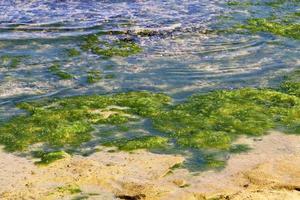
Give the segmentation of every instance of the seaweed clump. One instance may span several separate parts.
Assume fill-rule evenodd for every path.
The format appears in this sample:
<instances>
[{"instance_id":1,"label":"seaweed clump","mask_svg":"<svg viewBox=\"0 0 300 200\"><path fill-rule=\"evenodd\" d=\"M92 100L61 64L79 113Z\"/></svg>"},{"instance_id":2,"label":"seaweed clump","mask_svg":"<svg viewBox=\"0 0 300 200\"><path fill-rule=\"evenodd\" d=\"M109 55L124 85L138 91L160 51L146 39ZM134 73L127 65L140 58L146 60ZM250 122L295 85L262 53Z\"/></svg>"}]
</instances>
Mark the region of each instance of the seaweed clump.
<instances>
[{"instance_id":1,"label":"seaweed clump","mask_svg":"<svg viewBox=\"0 0 300 200\"><path fill-rule=\"evenodd\" d=\"M53 64L53 65L49 67L49 71L61 79L67 80L65 79L70 79L74 78L73 75L70 74L60 69L60 65L58 64Z\"/></svg>"},{"instance_id":2,"label":"seaweed clump","mask_svg":"<svg viewBox=\"0 0 300 200\"><path fill-rule=\"evenodd\" d=\"M280 90L283 92L299 97L300 97L300 70L295 70L291 75L287 76L283 82L280 86Z\"/></svg>"},{"instance_id":3,"label":"seaweed clump","mask_svg":"<svg viewBox=\"0 0 300 200\"><path fill-rule=\"evenodd\" d=\"M234 32L247 31L251 33L256 33L263 32L272 34L278 36L299 40L300 38L300 34L299 13L296 8L299 6L300 0L272 0L270 1L228 1L227 5L231 6L246 7L256 6L265 7L273 11L267 17L261 18L246 17L246 19L243 23L234 25L234 26L224 32ZM295 8L293 12L288 12L282 15L282 6L288 6L292 8ZM278 13L280 13L281 17L278 17ZM251 7L248 11L252 12Z\"/></svg>"},{"instance_id":4,"label":"seaweed clump","mask_svg":"<svg viewBox=\"0 0 300 200\"><path fill-rule=\"evenodd\" d=\"M102 71L96 70L91 70L87 72L88 76L87 74L87 83L92 84L97 82L101 80L102 79L101 72Z\"/></svg>"},{"instance_id":5,"label":"seaweed clump","mask_svg":"<svg viewBox=\"0 0 300 200\"><path fill-rule=\"evenodd\" d=\"M95 54L105 57L111 57L116 56L127 57L141 52L142 50L140 46L133 41L129 40L120 40L120 39L113 41L108 41L100 40L97 35L90 35L85 38L84 42L80 48L84 51L89 51Z\"/></svg>"},{"instance_id":6,"label":"seaweed clump","mask_svg":"<svg viewBox=\"0 0 300 200\"><path fill-rule=\"evenodd\" d=\"M295 114L300 112L300 99L295 96L268 89L256 89L246 88L244 89L215 91L207 94L192 96L189 100L182 104L177 105L169 111L161 113L158 117L154 119L154 126L162 132L169 134L169 136L177 140L177 143L181 146L202 149L212 149L229 150L232 142L236 137L240 135L259 136L265 134L268 130L278 128L284 128L288 131L299 133L294 127L299 127L300 116Z\"/></svg>"},{"instance_id":7,"label":"seaweed clump","mask_svg":"<svg viewBox=\"0 0 300 200\"><path fill-rule=\"evenodd\" d=\"M6 150L11 151L24 151L28 149L30 145L38 143L43 143L51 149L58 149L72 147L78 147L83 143L92 139L91 133L94 129L93 125L102 124L112 124L114 125L126 123L138 119L133 115L141 115L146 117L155 115L161 110L163 105L169 103L170 98L162 94L153 94L146 92L130 92L111 96L85 96L71 97L46 101L31 102L17 104L18 107L27 111L27 115L15 117L0 125L0 143L4 145ZM127 109L118 108L123 107Z\"/></svg>"},{"instance_id":8,"label":"seaweed clump","mask_svg":"<svg viewBox=\"0 0 300 200\"><path fill-rule=\"evenodd\" d=\"M3 67L12 68L17 68L21 62L21 61L24 56L18 56L6 55L2 55L0 58L0 67L3 66Z\"/></svg>"},{"instance_id":9,"label":"seaweed clump","mask_svg":"<svg viewBox=\"0 0 300 200\"><path fill-rule=\"evenodd\" d=\"M40 165L47 165L56 161L64 158L68 156L68 154L66 152L62 151L45 152L43 152L45 151L37 151L33 152L33 157L41 159L39 160L41 161L36 161L35 164Z\"/></svg>"},{"instance_id":10,"label":"seaweed clump","mask_svg":"<svg viewBox=\"0 0 300 200\"><path fill-rule=\"evenodd\" d=\"M72 49L68 49L67 52L70 58L71 57L76 57L80 55L81 54L80 51L79 51L75 48L70 48Z\"/></svg>"},{"instance_id":11,"label":"seaweed clump","mask_svg":"<svg viewBox=\"0 0 300 200\"><path fill-rule=\"evenodd\" d=\"M259 32L267 32L272 33L272 34L281 36L295 39L299 40L300 38L300 24L296 23L289 23L273 21L269 19L261 18L256 18L252 19L248 19L246 23L246 24L241 25L237 26L238 28L245 29L249 31L254 33Z\"/></svg>"},{"instance_id":12,"label":"seaweed clump","mask_svg":"<svg viewBox=\"0 0 300 200\"><path fill-rule=\"evenodd\" d=\"M278 0L260 1L231 1L231 0L227 2L227 5L232 6L241 6L245 7L252 6L266 6L274 8L277 8L282 6L286 4L292 4L299 3L300 1L298 0Z\"/></svg>"},{"instance_id":13,"label":"seaweed clump","mask_svg":"<svg viewBox=\"0 0 300 200\"><path fill-rule=\"evenodd\" d=\"M130 151L137 149L153 149L165 147L204 152L208 152L241 153L251 149L245 144L233 144L236 138L242 135L259 136L266 134L269 130L278 129L288 133L300 134L300 116L299 71L295 71L292 75L287 77L278 89L266 89L244 88L232 90L220 90L202 94L194 95L184 102L174 105L170 104L171 98L163 94L147 92L131 92L112 95L100 95L71 97L49 100L21 103L16 106L28 112L26 115L16 116L0 125L0 143L4 145L7 151L27 151L33 144L42 143L52 151L42 152L36 157L41 159L40 163L49 163L63 156L61 149L67 150L71 148L78 148L84 143L89 141L94 137L93 133L96 125L113 125L117 127L126 127L126 123L146 118L151 120L155 129L160 132L159 135L139 135L130 138L122 137L102 142L106 146L114 146L121 150ZM219 168L224 166L225 161L217 158L215 153L204 154L204 162L208 167ZM131 130L124 128L126 132Z\"/></svg>"},{"instance_id":14,"label":"seaweed clump","mask_svg":"<svg viewBox=\"0 0 300 200\"><path fill-rule=\"evenodd\" d=\"M120 150L129 151L139 149L145 149L162 148L166 146L168 142L168 139L164 137L156 136L145 136L143 137L139 137L128 139L121 139L113 141L106 143L103 144L106 146L115 146Z\"/></svg>"}]
</instances>

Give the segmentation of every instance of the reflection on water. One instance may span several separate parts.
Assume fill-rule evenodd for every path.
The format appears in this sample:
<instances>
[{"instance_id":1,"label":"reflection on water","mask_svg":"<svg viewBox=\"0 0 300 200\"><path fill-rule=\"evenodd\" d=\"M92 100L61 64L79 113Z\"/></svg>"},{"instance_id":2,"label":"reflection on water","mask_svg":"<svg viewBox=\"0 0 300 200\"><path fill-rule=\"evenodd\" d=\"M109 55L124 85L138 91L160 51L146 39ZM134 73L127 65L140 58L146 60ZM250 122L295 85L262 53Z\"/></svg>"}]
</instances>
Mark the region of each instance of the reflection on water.
<instances>
[{"instance_id":1,"label":"reflection on water","mask_svg":"<svg viewBox=\"0 0 300 200\"><path fill-rule=\"evenodd\" d=\"M60 92L65 95L72 95L82 93L102 93L132 90L144 90L162 91L179 98L183 98L197 91L204 91L219 88L226 88L246 86L268 86L273 78L281 75L283 71L288 71L299 65L299 41L276 37L269 34L217 34L215 30L243 20L249 16L260 17L272 14L272 9L265 6L245 7L229 7L225 1L93 1L34 1L27 3L20 1L5 1L0 4L2 14L0 20L1 56L21 56L17 67L1 67L1 79L0 98L4 101L29 96ZM108 39L123 37L131 38L143 48L142 52L136 55L127 57L113 57L109 59L104 59L96 55L84 53L77 57L68 57L67 49L78 48L81 44L84 36L92 33L97 33ZM103 80L96 84L86 84L86 73L91 70L99 70L108 75L114 74L114 78ZM75 76L72 80L59 80L48 71L53 62L59 62L63 70ZM262 8L266 12L257 12Z\"/></svg>"}]
</instances>

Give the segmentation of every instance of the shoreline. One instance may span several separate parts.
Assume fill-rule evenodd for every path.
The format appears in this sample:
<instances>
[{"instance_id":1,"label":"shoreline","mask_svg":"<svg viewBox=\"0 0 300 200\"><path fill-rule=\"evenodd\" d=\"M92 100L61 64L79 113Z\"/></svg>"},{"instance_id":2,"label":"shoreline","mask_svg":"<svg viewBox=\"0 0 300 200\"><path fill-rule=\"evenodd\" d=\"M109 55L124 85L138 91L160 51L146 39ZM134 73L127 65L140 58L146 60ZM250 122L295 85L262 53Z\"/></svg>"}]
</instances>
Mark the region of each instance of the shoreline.
<instances>
[{"instance_id":1,"label":"shoreline","mask_svg":"<svg viewBox=\"0 0 300 200\"><path fill-rule=\"evenodd\" d=\"M73 199L77 198L88 199L149 199L153 200L180 199L276 199L293 199L300 198L300 137L296 135L288 135L277 132L273 132L259 139L242 137L235 142L248 144L253 148L249 152L231 155L225 168L220 171L205 171L195 175L184 169L175 169L172 174L168 173L172 166L184 162L184 157L177 155L168 155L156 154L141 150L132 153L120 152L110 153L106 151L97 152L88 157L76 156L69 157L43 167L34 165L32 160L3 152L0 153L0 182L1 186L0 191L1 199Z\"/></svg>"}]
</instances>

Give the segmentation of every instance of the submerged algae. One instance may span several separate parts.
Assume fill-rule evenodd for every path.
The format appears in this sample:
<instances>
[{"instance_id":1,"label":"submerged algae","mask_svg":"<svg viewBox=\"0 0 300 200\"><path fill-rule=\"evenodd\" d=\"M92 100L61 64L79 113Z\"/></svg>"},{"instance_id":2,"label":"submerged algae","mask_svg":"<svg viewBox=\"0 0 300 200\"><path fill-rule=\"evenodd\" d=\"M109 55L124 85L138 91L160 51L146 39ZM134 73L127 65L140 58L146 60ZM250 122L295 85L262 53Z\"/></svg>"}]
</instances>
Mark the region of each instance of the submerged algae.
<instances>
[{"instance_id":1,"label":"submerged algae","mask_svg":"<svg viewBox=\"0 0 300 200\"><path fill-rule=\"evenodd\" d=\"M28 114L24 116L16 116L0 125L0 143L4 145L7 151L26 151L32 144L43 143L55 152L47 152L39 157L43 163L60 157L56 150L70 147L77 148L83 143L90 141L96 135L93 135L94 125L100 124L115 125L119 126L131 121L135 121L144 118L150 119L155 129L160 132L159 136L155 135L137 136L132 138L112 139L101 144L108 146L114 146L122 150L149 149L165 147L199 151L213 150L217 152L237 153L248 151L248 147L242 144L236 145L232 144L239 135L258 136L266 134L268 130L277 129L296 134L300 134L300 108L299 87L287 88L287 83L299 84L299 75L297 71L284 81L279 89L264 89L244 88L232 90L221 90L192 96L184 102L171 106L171 98L163 94L147 92L131 92L112 95L101 95L69 97L58 99L17 104L19 108L26 110ZM208 158L204 157L207 166L218 168L224 165L224 161L207 154Z\"/></svg>"},{"instance_id":2,"label":"submerged algae","mask_svg":"<svg viewBox=\"0 0 300 200\"><path fill-rule=\"evenodd\" d=\"M279 7L285 4L292 4L299 3L300 1L300 0L272 0L268 1L229 1L228 0L227 5L232 6L267 6L272 7L274 8Z\"/></svg>"},{"instance_id":3,"label":"submerged algae","mask_svg":"<svg viewBox=\"0 0 300 200\"><path fill-rule=\"evenodd\" d=\"M231 17L230 24L235 24L230 28L226 30L219 30L220 33L226 32L227 33L242 33L245 31L252 33L256 33L261 32L269 33L274 35L299 40L300 36L299 12L297 9L300 5L300 0L273 0L269 1L228 1L227 5L233 8L237 6L239 10L241 7L245 9L250 13L254 13L252 9L256 9L251 6L258 6L263 9L264 6L268 11L265 16L261 18L245 16L245 20L242 22L240 22L241 17L240 16L235 20L238 20L238 23L233 21L231 19L234 19L234 13ZM288 6L290 9L282 9L283 6Z\"/></svg>"},{"instance_id":4,"label":"submerged algae","mask_svg":"<svg viewBox=\"0 0 300 200\"><path fill-rule=\"evenodd\" d=\"M268 89L256 89L247 88L242 89L223 91L217 91L202 95L196 95L192 97L185 103L177 105L169 111L161 114L158 118L154 119L154 126L159 130L168 134L177 140L180 145L201 149L206 148L229 149L233 140L239 135L244 135L257 136L265 134L268 130L282 127L289 129L294 126L298 126L299 116L293 115L293 113L300 112L300 99L294 96Z\"/></svg>"},{"instance_id":5,"label":"submerged algae","mask_svg":"<svg viewBox=\"0 0 300 200\"><path fill-rule=\"evenodd\" d=\"M70 74L61 70L60 67L60 65L58 64L53 64L53 65L49 67L49 71L61 79L72 79L73 77L74 76Z\"/></svg>"},{"instance_id":6,"label":"submerged algae","mask_svg":"<svg viewBox=\"0 0 300 200\"><path fill-rule=\"evenodd\" d=\"M6 150L11 151L22 151L27 149L30 145L38 143L44 143L52 148L70 147L68 146L78 147L83 143L89 141L92 137L91 132L94 130L93 125L98 124L120 124L137 119L131 115L137 114L145 116L149 116L160 111L163 105L168 103L170 99L166 96L161 94L153 94L146 92L128 92L130 93L119 94L111 96L85 96L71 97L46 101L24 103L18 104L19 108L26 110L28 114L24 116L16 116L0 126L0 143L4 145ZM129 108L120 110L116 109L112 111L108 106L120 106Z\"/></svg>"},{"instance_id":7,"label":"submerged algae","mask_svg":"<svg viewBox=\"0 0 300 200\"><path fill-rule=\"evenodd\" d=\"M79 52L76 48L72 48L67 50L69 58L70 57L75 57L80 55L80 50Z\"/></svg>"},{"instance_id":8,"label":"submerged algae","mask_svg":"<svg viewBox=\"0 0 300 200\"><path fill-rule=\"evenodd\" d=\"M272 34L281 36L295 39L299 40L300 38L300 24L296 23L290 23L271 21L273 20L262 18L254 18L256 19L251 19L247 20L246 24L240 25L235 28L238 28L245 29L249 31L254 33L259 32L267 32L272 33Z\"/></svg>"},{"instance_id":9,"label":"submerged algae","mask_svg":"<svg viewBox=\"0 0 300 200\"><path fill-rule=\"evenodd\" d=\"M58 192L64 193L75 194L80 193L82 192L79 186L75 185L68 185L59 187L56 188Z\"/></svg>"},{"instance_id":10,"label":"submerged algae","mask_svg":"<svg viewBox=\"0 0 300 200\"><path fill-rule=\"evenodd\" d=\"M168 139L164 137L156 136L145 136L143 137L139 137L128 139L125 138L117 140L103 144L106 146L114 146L118 147L118 149L122 150L129 151L137 149L146 149L161 148L166 146L168 142Z\"/></svg>"},{"instance_id":11,"label":"submerged algae","mask_svg":"<svg viewBox=\"0 0 300 200\"><path fill-rule=\"evenodd\" d=\"M4 55L0 57L0 67L16 68L19 67L17 66L21 63L21 59L25 56L14 56L8 55Z\"/></svg>"},{"instance_id":12,"label":"submerged algae","mask_svg":"<svg viewBox=\"0 0 300 200\"><path fill-rule=\"evenodd\" d=\"M127 57L141 52L142 50L140 46L133 41L122 40L118 40L107 42L109 41L100 40L97 35L91 35L86 37L83 44L81 45L81 49L84 51L89 51L95 54L106 57L111 57L116 56Z\"/></svg>"},{"instance_id":13,"label":"submerged algae","mask_svg":"<svg viewBox=\"0 0 300 200\"><path fill-rule=\"evenodd\" d=\"M87 74L87 81L90 85L91 84L95 83L101 80L102 78L101 74L102 72L98 70L91 70L87 72L88 76Z\"/></svg>"},{"instance_id":14,"label":"submerged algae","mask_svg":"<svg viewBox=\"0 0 300 200\"><path fill-rule=\"evenodd\" d=\"M62 151L47 152L41 151L37 151L33 152L33 157L38 158L41 160L34 163L40 165L46 165L61 159L65 158L68 154L66 152Z\"/></svg>"}]
</instances>

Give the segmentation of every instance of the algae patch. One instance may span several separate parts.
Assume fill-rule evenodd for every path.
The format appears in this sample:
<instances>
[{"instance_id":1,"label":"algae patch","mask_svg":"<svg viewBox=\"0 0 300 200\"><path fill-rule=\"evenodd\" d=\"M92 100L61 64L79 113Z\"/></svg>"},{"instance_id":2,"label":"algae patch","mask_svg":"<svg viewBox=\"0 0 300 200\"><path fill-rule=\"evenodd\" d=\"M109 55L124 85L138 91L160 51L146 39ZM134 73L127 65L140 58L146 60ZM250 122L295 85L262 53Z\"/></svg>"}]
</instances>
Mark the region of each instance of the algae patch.
<instances>
[{"instance_id":1,"label":"algae patch","mask_svg":"<svg viewBox=\"0 0 300 200\"><path fill-rule=\"evenodd\" d=\"M56 161L67 157L69 155L66 152L62 151L47 152L41 151L37 151L33 152L33 158L39 158L40 160L41 161L36 161L35 164L40 165L46 165L52 163Z\"/></svg>"},{"instance_id":2,"label":"algae patch","mask_svg":"<svg viewBox=\"0 0 300 200\"><path fill-rule=\"evenodd\" d=\"M18 56L6 55L2 55L0 58L0 67L13 68L17 68L21 63L23 57L24 59L24 56Z\"/></svg>"},{"instance_id":3,"label":"algae patch","mask_svg":"<svg viewBox=\"0 0 300 200\"><path fill-rule=\"evenodd\" d=\"M145 137L140 137L129 139L121 139L106 143L103 145L110 146L114 146L118 147L118 149L122 150L129 151L137 149L145 149L162 148L166 146L168 142L168 139L163 137L155 136L143 136Z\"/></svg>"},{"instance_id":4,"label":"algae patch","mask_svg":"<svg viewBox=\"0 0 300 200\"><path fill-rule=\"evenodd\" d=\"M138 120L132 115L152 116L161 111L163 105L169 103L170 98L162 94L154 94L147 92L131 92L129 93L119 94L111 96L83 96L73 97L44 101L21 103L16 106L29 112L24 116L17 116L0 125L0 143L4 145L6 150L11 151L26 151L32 144L42 143L50 148L54 149L61 148L78 147L83 143L92 139L91 133L94 129L93 125L102 124L111 124L115 125L125 123L129 121ZM108 106L119 106L129 108L121 110L116 108L112 111Z\"/></svg>"},{"instance_id":5,"label":"algae patch","mask_svg":"<svg viewBox=\"0 0 300 200\"><path fill-rule=\"evenodd\" d=\"M290 23L278 22L267 19L261 18L254 18L256 19L251 19L247 20L246 24L240 25L236 27L238 28L245 29L253 33L260 32L267 32L272 33L272 34L281 36L295 39L299 40L300 38L300 24L296 23Z\"/></svg>"},{"instance_id":6,"label":"algae patch","mask_svg":"<svg viewBox=\"0 0 300 200\"><path fill-rule=\"evenodd\" d=\"M232 144L240 135L259 136L266 134L270 129L278 129L288 133L300 134L300 119L299 76L298 70L284 81L278 89L264 89L244 88L232 90L220 90L202 94L194 95L184 102L171 105L171 98L163 94L147 92L132 92L108 95L79 96L20 103L17 107L27 111L27 115L16 116L0 125L0 143L4 145L7 151L28 151L32 145L41 143L50 150L39 153L37 157L41 159L41 163L49 163L63 157L63 150L70 152L96 137L101 137L101 130L97 135L93 134L96 126L113 126L124 132L118 138L112 138L108 141L100 141L102 145L116 147L121 150L130 151L137 149L176 149L183 151L200 151L203 158L202 163L209 167L216 168L222 167L225 163L224 159L219 159L216 153L239 153L251 150L248 146L241 144ZM128 137L127 133L131 131L127 123L139 121L144 119L149 120L157 132ZM103 130L103 135L107 135L107 130Z\"/></svg>"},{"instance_id":7,"label":"algae patch","mask_svg":"<svg viewBox=\"0 0 300 200\"><path fill-rule=\"evenodd\" d=\"M102 72L98 70L91 70L87 72L88 76L87 74L87 81L90 85L91 84L95 83L101 80L102 78L101 73L102 75Z\"/></svg>"},{"instance_id":8,"label":"algae patch","mask_svg":"<svg viewBox=\"0 0 300 200\"><path fill-rule=\"evenodd\" d=\"M70 74L60 69L61 68L59 64L53 64L53 65L49 67L49 71L53 74L60 78L61 79L67 80L65 79L70 79L74 78L73 75Z\"/></svg>"},{"instance_id":9,"label":"algae patch","mask_svg":"<svg viewBox=\"0 0 300 200\"><path fill-rule=\"evenodd\" d=\"M142 50L140 46L133 41L122 40L120 39L112 41L110 41L100 40L97 35L90 35L85 38L84 43L80 46L83 51L91 52L98 55L105 57L111 57L116 56L127 57L141 52Z\"/></svg>"},{"instance_id":10,"label":"algae patch","mask_svg":"<svg viewBox=\"0 0 300 200\"><path fill-rule=\"evenodd\" d=\"M271 1L228 1L227 4L233 11L230 17L231 24L235 24L224 32L235 33L261 33L269 33L273 35L299 40L300 38L300 34L299 13L298 9L300 5L300 1L298 0L286 1L288 0L275 0ZM261 17L257 17L255 11L258 6L261 9L266 9L266 13ZM251 15L246 15L241 17L241 9L246 10L245 14L246 13L251 13ZM288 7L288 9L283 9L283 7ZM235 12L240 14L234 15ZM236 19L233 22L232 19ZM224 31L220 31L221 33Z\"/></svg>"}]
</instances>

